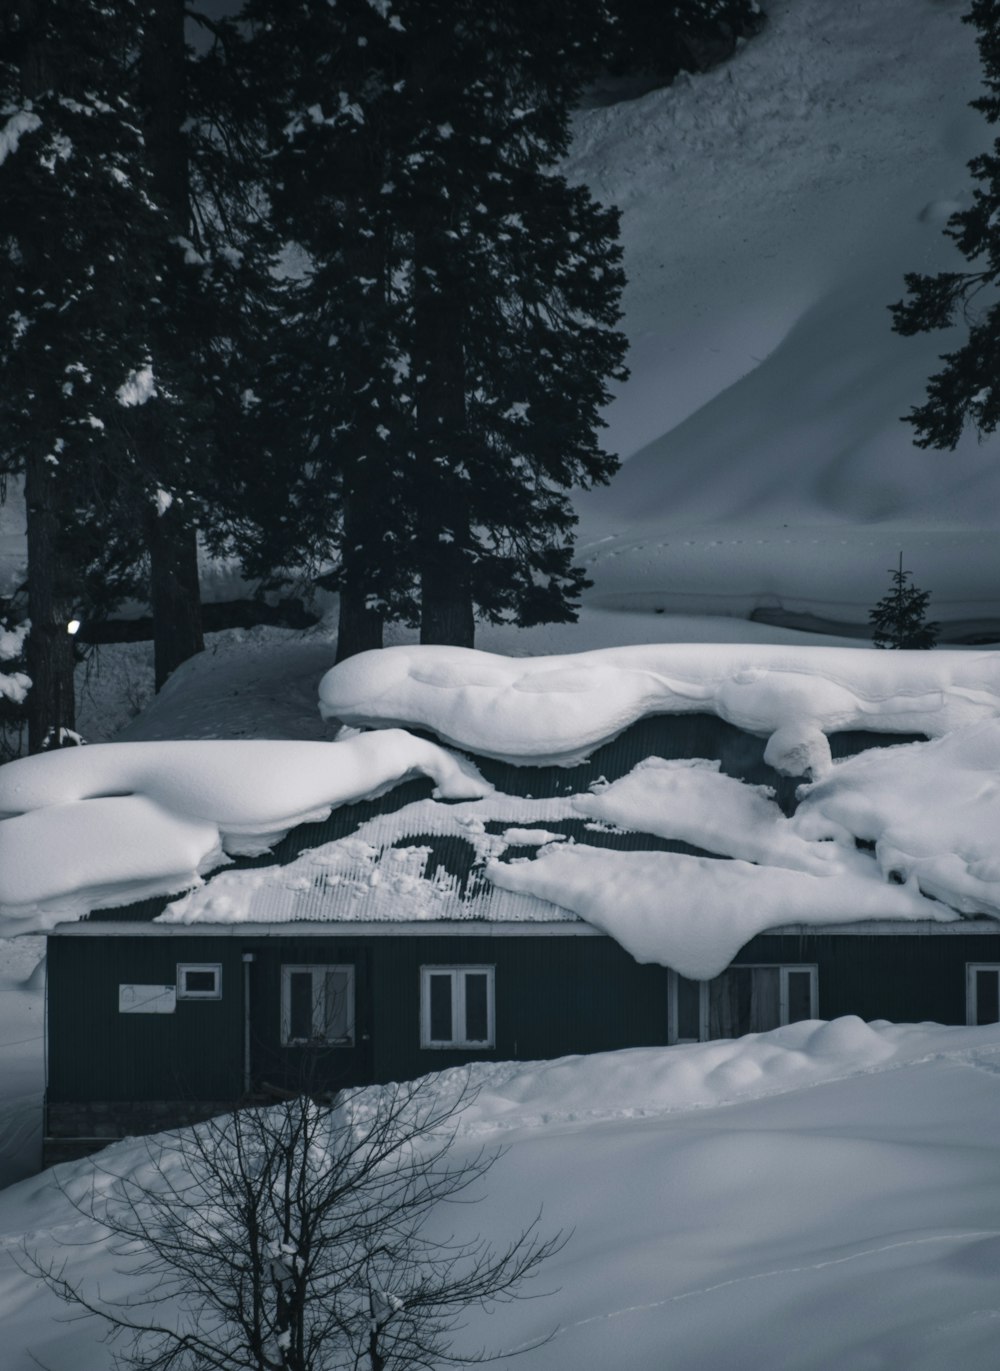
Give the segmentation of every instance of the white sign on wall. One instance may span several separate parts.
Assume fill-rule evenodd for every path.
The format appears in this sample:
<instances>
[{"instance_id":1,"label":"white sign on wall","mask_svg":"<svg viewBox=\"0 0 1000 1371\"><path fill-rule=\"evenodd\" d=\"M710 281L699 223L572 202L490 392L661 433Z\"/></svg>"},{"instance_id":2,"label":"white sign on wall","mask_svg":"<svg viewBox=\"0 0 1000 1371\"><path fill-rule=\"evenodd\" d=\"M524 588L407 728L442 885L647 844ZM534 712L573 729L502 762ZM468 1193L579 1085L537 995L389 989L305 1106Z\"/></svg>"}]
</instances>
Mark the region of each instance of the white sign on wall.
<instances>
[{"instance_id":1,"label":"white sign on wall","mask_svg":"<svg viewBox=\"0 0 1000 1371\"><path fill-rule=\"evenodd\" d=\"M119 1013L139 1013L168 1014L175 1012L176 1002L176 985L119 984Z\"/></svg>"}]
</instances>

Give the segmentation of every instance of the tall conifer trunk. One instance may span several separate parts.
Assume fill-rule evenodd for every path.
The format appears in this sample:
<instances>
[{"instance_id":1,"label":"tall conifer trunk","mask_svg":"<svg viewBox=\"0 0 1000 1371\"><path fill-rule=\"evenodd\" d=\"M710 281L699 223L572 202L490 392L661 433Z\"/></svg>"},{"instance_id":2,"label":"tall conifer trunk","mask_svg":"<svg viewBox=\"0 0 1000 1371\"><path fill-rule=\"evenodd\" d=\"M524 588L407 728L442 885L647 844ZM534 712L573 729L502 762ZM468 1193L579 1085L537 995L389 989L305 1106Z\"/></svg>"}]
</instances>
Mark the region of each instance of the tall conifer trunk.
<instances>
[{"instance_id":1,"label":"tall conifer trunk","mask_svg":"<svg viewBox=\"0 0 1000 1371\"><path fill-rule=\"evenodd\" d=\"M27 667L32 683L28 696L29 752L37 752L53 740L58 741L61 729L75 730L74 656L73 639L66 629L73 612L76 587L71 561L62 536L64 521L60 518L59 501L61 487L50 464L37 453L26 462L25 477L26 526L28 559L28 609L31 625L26 647Z\"/></svg>"},{"instance_id":2,"label":"tall conifer trunk","mask_svg":"<svg viewBox=\"0 0 1000 1371\"><path fill-rule=\"evenodd\" d=\"M345 496L343 511L344 574L341 578L336 659L337 663L361 652L382 647L384 620L382 613L368 606L363 570L359 559L350 555L349 549L358 548L363 529L371 517L370 509L365 508L366 501L375 498L373 491L357 490Z\"/></svg>"},{"instance_id":3,"label":"tall conifer trunk","mask_svg":"<svg viewBox=\"0 0 1000 1371\"><path fill-rule=\"evenodd\" d=\"M195 531L176 523L171 508L161 516L152 513L147 526L147 543L150 559L150 602L153 621L155 689L159 690L176 667L204 649Z\"/></svg>"},{"instance_id":4,"label":"tall conifer trunk","mask_svg":"<svg viewBox=\"0 0 1000 1371\"><path fill-rule=\"evenodd\" d=\"M454 248L441 232L433 229L420 233L415 244L414 347L417 405L417 535L421 604L420 643L474 647L475 622L469 550L470 540L470 476L462 461L462 445L465 428L465 402L464 315L461 286L450 269Z\"/></svg>"},{"instance_id":5,"label":"tall conifer trunk","mask_svg":"<svg viewBox=\"0 0 1000 1371\"><path fill-rule=\"evenodd\" d=\"M350 270L355 280L371 282L366 309L359 309L343 349L353 357L345 362L353 382L354 425L351 434L340 439L345 458L343 480L340 597L336 662L383 645L384 613L369 604L379 571L378 508L392 498L390 487L393 475L379 458L383 445L379 432L385 417L371 402L372 381L376 367L366 368L365 359L371 357L373 325L370 314L385 317L388 268L384 235L364 228L356 197L361 191L356 191L345 212ZM345 172L355 177L359 186L364 184L364 145L359 139L345 159ZM376 337L375 348L382 347L381 339Z\"/></svg>"},{"instance_id":6,"label":"tall conifer trunk","mask_svg":"<svg viewBox=\"0 0 1000 1371\"><path fill-rule=\"evenodd\" d=\"M187 155L181 129L185 116L184 0L150 0L146 15L141 58L142 101L146 117L146 145L155 193L179 236L187 235L190 213ZM150 599L154 636L155 686L158 691L175 668L204 648L197 556L197 530L173 507L148 523L147 545L150 563ZM155 408L148 425L142 425L152 446L162 440L155 431L157 420Z\"/></svg>"},{"instance_id":7,"label":"tall conifer trunk","mask_svg":"<svg viewBox=\"0 0 1000 1371\"><path fill-rule=\"evenodd\" d=\"M48 461L36 445L25 463L25 493L28 566L28 610L31 626L26 646L27 669L32 682L28 697L28 751L38 752L63 729L75 729L74 643L66 628L73 611L76 580L63 535L64 522L60 517L61 480L57 466ZM51 57L41 32L41 7L36 0L18 0L25 41L20 56L21 95L28 100L45 92L55 80ZM28 247L38 252L56 251L56 245L35 243Z\"/></svg>"}]
</instances>

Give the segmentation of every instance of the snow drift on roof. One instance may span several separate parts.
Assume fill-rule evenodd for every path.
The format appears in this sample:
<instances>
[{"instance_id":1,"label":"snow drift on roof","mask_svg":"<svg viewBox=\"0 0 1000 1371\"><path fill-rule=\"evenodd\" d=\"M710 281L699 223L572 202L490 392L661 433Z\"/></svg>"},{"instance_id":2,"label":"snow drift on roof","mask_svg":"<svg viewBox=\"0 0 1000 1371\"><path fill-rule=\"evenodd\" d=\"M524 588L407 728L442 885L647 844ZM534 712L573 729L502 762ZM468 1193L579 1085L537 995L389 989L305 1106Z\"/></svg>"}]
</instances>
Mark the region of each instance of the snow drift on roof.
<instances>
[{"instance_id":1,"label":"snow drift on roof","mask_svg":"<svg viewBox=\"0 0 1000 1371\"><path fill-rule=\"evenodd\" d=\"M953 920L960 913L1000 913L1000 863L992 853L1000 823L1000 655L993 653L911 653L715 644L616 649L548 659L509 659L453 648L397 648L355 657L327 674L321 686L324 712L359 723L393 724L400 717L485 753L525 763L577 758L644 714L711 711L750 732L768 736L771 764L812 777L790 819L767 790L722 774L715 760L647 758L626 777L541 801L492 791L471 763L399 729L387 727L337 742L193 742L114 744L51 753L0 768L0 815L0 851L0 903L9 915L36 916L130 902L141 892L193 890L161 916L164 923L267 921L586 920L617 939L639 959L657 961L696 977L715 975L755 933L790 924L840 924L872 919ZM347 836L303 854L288 866L222 873L205 885L201 875L229 851L260 852L285 828L326 815L331 806L372 796L416 772L434 777L442 804L430 798L375 817ZM886 732L924 732L935 736L831 763L825 732L859 727ZM572 840L583 821L644 835L621 851ZM653 851L663 840L688 844L706 856ZM510 848L538 852L534 860L511 860Z\"/></svg>"},{"instance_id":2,"label":"snow drift on roof","mask_svg":"<svg viewBox=\"0 0 1000 1371\"><path fill-rule=\"evenodd\" d=\"M94 908L121 905L199 883L203 874L226 862L216 824L203 820L185 818L140 795L87 799L37 810L0 822L0 917L18 932L52 928L58 922L81 917Z\"/></svg>"},{"instance_id":3,"label":"snow drift on roof","mask_svg":"<svg viewBox=\"0 0 1000 1371\"><path fill-rule=\"evenodd\" d=\"M852 729L923 733L933 737L984 719L1000 717L1000 654L952 651L912 652L738 644L661 644L538 658L512 658L454 647L400 646L364 653L336 665L319 683L322 716L361 726L409 725L431 730L446 743L519 764L574 764L643 716L664 713L712 713L753 734L769 738L766 761L788 775L822 775L831 765L826 734Z\"/></svg>"},{"instance_id":4,"label":"snow drift on roof","mask_svg":"<svg viewBox=\"0 0 1000 1371\"><path fill-rule=\"evenodd\" d=\"M824 875L837 855L832 844L806 841L796 832L773 799L769 787L749 785L719 772L719 762L705 760L671 761L652 755L617 782L593 787L591 793L574 797L576 811L623 828L681 841L719 855Z\"/></svg>"},{"instance_id":5,"label":"snow drift on roof","mask_svg":"<svg viewBox=\"0 0 1000 1371\"><path fill-rule=\"evenodd\" d=\"M921 896L916 885L887 885L880 880L874 864L860 853L853 867L846 861L823 877L793 870L663 852L617 852L588 846L559 844L544 848L536 860L508 863L490 862L486 874L500 887L561 905L608 933L639 962L658 962L694 979L709 979L721 973L746 941L767 929L787 924L821 925L883 918L952 921L960 916Z\"/></svg>"},{"instance_id":6,"label":"snow drift on roof","mask_svg":"<svg viewBox=\"0 0 1000 1371\"><path fill-rule=\"evenodd\" d=\"M16 814L60 804L114 794L144 793L175 812L216 822L227 835L269 834L327 814L333 806L379 795L401 781L418 774L433 778L438 792L452 798L478 798L492 789L470 762L398 729L384 733L360 735L337 743L267 740L228 740L113 743L63 749L16 761L0 770L0 815Z\"/></svg>"},{"instance_id":7,"label":"snow drift on roof","mask_svg":"<svg viewBox=\"0 0 1000 1371\"><path fill-rule=\"evenodd\" d=\"M333 807L376 796L413 775L426 775L435 781L435 794L458 800L481 797L492 789L469 761L403 731L391 730L334 743L249 740L112 743L60 750L12 762L0 769L0 911L13 919L43 918L42 904L65 917L199 884L204 871L225 861L224 851L254 854L265 851L295 825L325 818Z\"/></svg>"},{"instance_id":8,"label":"snow drift on roof","mask_svg":"<svg viewBox=\"0 0 1000 1371\"><path fill-rule=\"evenodd\" d=\"M501 834L487 832L487 822L549 823L574 816L572 797L529 799L494 792L480 801L443 804L430 798L410 803L394 812L379 814L360 825L354 834L307 850L287 865L224 872L170 904L155 922L170 924L210 924L311 922L335 919L340 923L453 921L563 922L577 919L571 912L530 896L505 891L478 877L486 861L503 853L511 845L525 843L528 832L541 843L555 836L544 827L527 829L509 827ZM477 876L467 885L435 860L428 839L457 839L477 868Z\"/></svg>"},{"instance_id":9,"label":"snow drift on roof","mask_svg":"<svg viewBox=\"0 0 1000 1371\"><path fill-rule=\"evenodd\" d=\"M789 825L804 838L838 837L846 841L861 839L876 843L876 859L883 873L895 880L915 881L924 892L965 913L987 912L1000 918L1000 722L992 720L931 742L870 751L838 762L829 777L800 791L801 803Z\"/></svg>"}]
</instances>

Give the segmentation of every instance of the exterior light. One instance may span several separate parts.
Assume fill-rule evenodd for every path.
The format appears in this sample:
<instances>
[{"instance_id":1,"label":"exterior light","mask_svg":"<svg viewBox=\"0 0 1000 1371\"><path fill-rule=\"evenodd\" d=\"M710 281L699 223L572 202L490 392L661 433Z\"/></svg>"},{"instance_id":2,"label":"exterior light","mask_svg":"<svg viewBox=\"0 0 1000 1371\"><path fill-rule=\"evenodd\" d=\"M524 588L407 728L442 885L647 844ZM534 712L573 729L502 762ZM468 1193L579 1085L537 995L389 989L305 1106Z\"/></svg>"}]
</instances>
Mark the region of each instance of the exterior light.
<instances>
[{"instance_id":1,"label":"exterior light","mask_svg":"<svg viewBox=\"0 0 1000 1371\"><path fill-rule=\"evenodd\" d=\"M66 627L68 634L73 635L77 634L81 626L81 621L74 618L69 621Z\"/></svg>"}]
</instances>

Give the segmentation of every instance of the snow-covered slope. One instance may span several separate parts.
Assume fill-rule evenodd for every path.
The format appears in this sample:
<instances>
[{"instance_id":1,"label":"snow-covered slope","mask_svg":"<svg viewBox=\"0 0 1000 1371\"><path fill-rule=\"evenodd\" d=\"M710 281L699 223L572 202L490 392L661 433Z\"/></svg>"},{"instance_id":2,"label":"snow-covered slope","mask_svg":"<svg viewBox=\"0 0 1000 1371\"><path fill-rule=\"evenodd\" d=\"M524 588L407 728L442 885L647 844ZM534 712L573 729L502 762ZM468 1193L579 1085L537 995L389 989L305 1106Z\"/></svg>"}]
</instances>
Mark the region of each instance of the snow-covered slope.
<instances>
[{"instance_id":1,"label":"snow-covered slope","mask_svg":"<svg viewBox=\"0 0 1000 1371\"><path fill-rule=\"evenodd\" d=\"M502 1235L543 1208L542 1231L572 1230L571 1239L529 1292L538 1296L488 1313L469 1308L459 1346L510 1350L543 1341L529 1357L502 1358L499 1365L545 1371L668 1366L674 1371L732 1371L755 1364L783 1371L940 1371L992 1371L996 1364L995 1284L1000 1217L995 1180L1000 1036L996 1028L891 1027L845 1018L826 1024L807 1022L737 1041L472 1068L479 1095L462 1119L453 1157L458 1161L500 1140L506 1149L476 1204L451 1207L446 1232ZM56 1264L91 1297L126 1299L138 1289L128 1261L72 1200L120 1193L116 1175L159 1188L164 1174L178 1176L181 1158L168 1150L159 1172L143 1140L127 1139L101 1155L25 1181L0 1195L0 1299L5 1371L111 1371L112 1355L96 1318L74 1318L23 1265L22 1248ZM442 1073L428 1088L453 1098L456 1073Z\"/></svg>"},{"instance_id":2,"label":"snow-covered slope","mask_svg":"<svg viewBox=\"0 0 1000 1371\"><path fill-rule=\"evenodd\" d=\"M966 0L772 0L767 28L721 69L619 106L583 112L577 119L572 172L622 208L632 375L609 412L608 442L628 461L609 489L581 499L586 561L595 579L594 604L741 611L774 601L853 620L878 597L900 544L919 582L935 591L935 607L950 617L994 612L1000 558L995 537L968 537L968 530L995 528L1000 502L1000 444L966 438L955 454L919 451L899 417L922 400L925 380L957 334L903 339L892 333L886 306L901 297L903 271L951 268L963 263L941 226L970 194L965 161L988 146L993 132L967 104L981 86L974 30L960 22Z\"/></svg>"}]
</instances>

